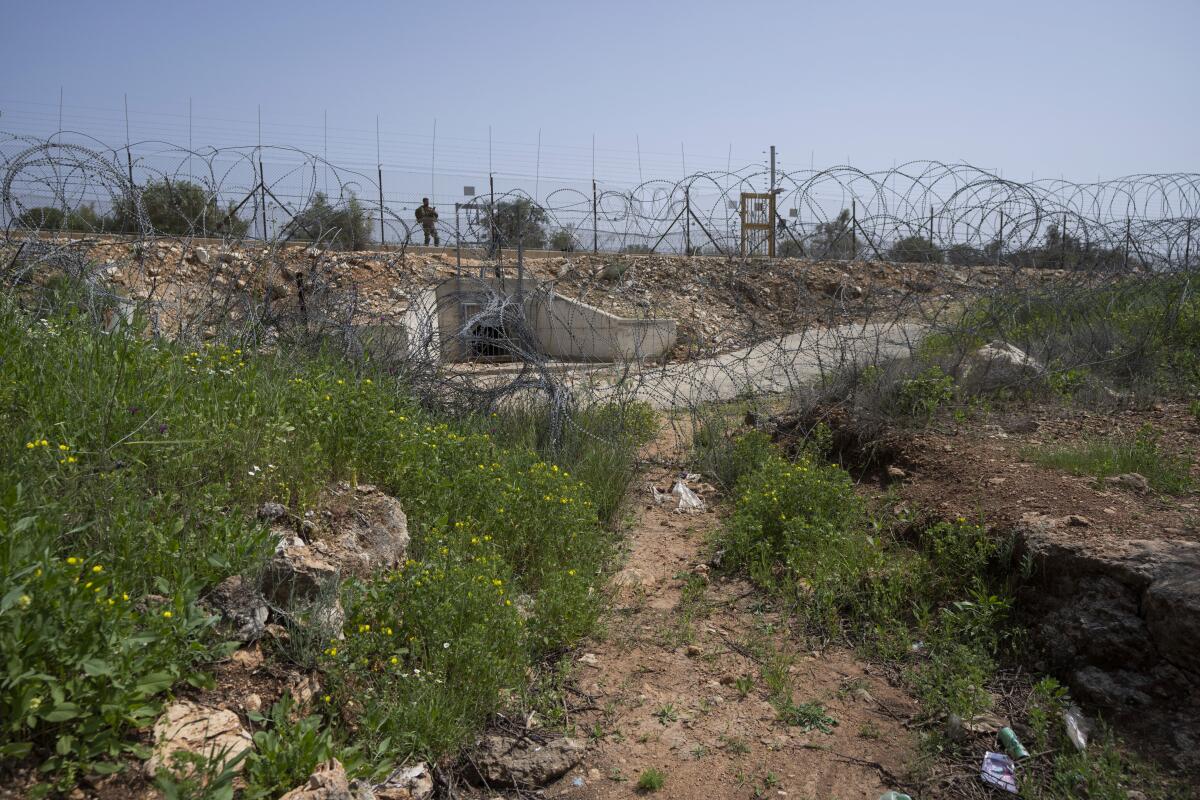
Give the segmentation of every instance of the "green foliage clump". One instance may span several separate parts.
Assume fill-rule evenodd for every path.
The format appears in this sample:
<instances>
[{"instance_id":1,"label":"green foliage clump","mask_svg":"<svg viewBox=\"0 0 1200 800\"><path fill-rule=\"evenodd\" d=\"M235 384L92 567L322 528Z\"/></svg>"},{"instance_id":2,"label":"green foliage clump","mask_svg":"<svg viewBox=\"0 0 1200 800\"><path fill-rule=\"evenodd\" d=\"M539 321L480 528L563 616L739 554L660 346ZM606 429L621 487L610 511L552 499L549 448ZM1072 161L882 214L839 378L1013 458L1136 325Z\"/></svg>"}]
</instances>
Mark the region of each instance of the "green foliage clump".
<instances>
[{"instance_id":1,"label":"green foliage clump","mask_svg":"<svg viewBox=\"0 0 1200 800\"><path fill-rule=\"evenodd\" d=\"M65 786L83 770L102 774L116 770L125 753L145 754L124 736L126 729L151 723L158 710L153 698L187 675L189 664L217 655L205 648L202 637L214 621L188 603L187 586L160 602L143 601L133 584L101 558L59 554L51 544L59 534L51 518L35 509L33 499L20 484L7 486L0 504L0 582L6 588L0 602L0 649L5 653L6 671L0 680L0 758L21 758L33 753L43 754L42 770L58 774ZM30 458L52 458L60 470L76 470L63 451L42 446L28 451Z\"/></svg>"},{"instance_id":2,"label":"green foliage clump","mask_svg":"<svg viewBox=\"0 0 1200 800\"><path fill-rule=\"evenodd\" d=\"M637 406L588 410L599 427L631 424L620 459L600 461L601 444L560 447L561 465L514 440L502 445L501 417L494 432L440 421L417 407L394 381L325 357L288 352L252 353L217 343L192 349L119 329L105 335L73 311L37 320L7 300L0 307L0 335L7 344L0 370L0 512L0 638L9 669L0 679L0 760L29 759L66 786L82 770L110 770L126 752L140 753L132 733L154 720L166 690L183 678L203 682L202 666L227 652L196 600L228 575L256 576L273 550L270 533L254 512L263 501L280 501L298 512L314 507L330 481L370 481L399 499L409 517L411 564L386 579L346 585L348 660L321 653L329 639L288 644L315 650L296 659L329 669L332 700L326 714L337 742L356 718L397 734L370 737L378 759L443 754L524 683L526 667L563 650L592 629L601 606L599 585L614 549L599 510L613 491L572 473L571 458L588 474L628 483L634 439L654 428L653 412ZM418 690L388 685L374 670L383 654L357 626L391 626L406 672L430 675ZM379 693L366 709L360 704L370 686ZM413 723L412 700L426 717Z\"/></svg>"},{"instance_id":3,"label":"green foliage clump","mask_svg":"<svg viewBox=\"0 0 1200 800\"><path fill-rule=\"evenodd\" d=\"M548 245L549 249L566 252L574 252L577 247L577 243L574 230L569 227L564 227L555 231L550 238Z\"/></svg>"},{"instance_id":4,"label":"green foliage clump","mask_svg":"<svg viewBox=\"0 0 1200 800\"><path fill-rule=\"evenodd\" d=\"M286 694L265 713L249 712L249 720L258 729L253 733L254 750L247 758L242 777L246 780L247 788L242 796L250 800L278 797L304 782L317 766L333 757L336 750L332 731L319 714L300 716L292 697Z\"/></svg>"},{"instance_id":5,"label":"green foliage clump","mask_svg":"<svg viewBox=\"0 0 1200 800\"><path fill-rule=\"evenodd\" d=\"M1113 281L1099 286L1057 287L1051 290L1006 291L978 299L939 340L956 343L960 353L993 339L1011 343L1043 362L1061 370L1084 369L1097 378L1124 388L1191 391L1200 384L1200 296L1194 291L1190 274L1156 274Z\"/></svg>"},{"instance_id":6,"label":"green foliage clump","mask_svg":"<svg viewBox=\"0 0 1200 800\"><path fill-rule=\"evenodd\" d=\"M736 511L716 542L723 550L723 565L746 573L750 579L788 603L815 634L825 638L849 638L880 654L911 661L910 679L932 712L976 713L989 702L983 681L992 673L1009 601L987 590L986 571L997 549L982 529L963 520L933 524L922 533L915 547L889 538L868 513L846 473L837 466L819 464L805 452L794 463L774 454L738 483ZM926 642L919 655L909 645L918 639Z\"/></svg>"},{"instance_id":7,"label":"green foliage clump","mask_svg":"<svg viewBox=\"0 0 1200 800\"><path fill-rule=\"evenodd\" d=\"M692 461L700 471L715 478L724 488L732 489L743 476L757 470L770 455L780 453L768 434L754 429L738 435L728 430L724 418L715 418L708 421L698 429L693 439L692 450Z\"/></svg>"},{"instance_id":8,"label":"green foliage clump","mask_svg":"<svg viewBox=\"0 0 1200 800\"><path fill-rule=\"evenodd\" d=\"M888 251L888 258L893 261L905 263L942 263L943 255L940 249L928 238L914 234L898 240L892 244Z\"/></svg>"},{"instance_id":9,"label":"green foliage clump","mask_svg":"<svg viewBox=\"0 0 1200 800\"><path fill-rule=\"evenodd\" d=\"M1195 484L1190 474L1192 462L1184 456L1164 452L1159 444L1161 435L1146 425L1132 437L1111 437L1058 446L1028 449L1023 456L1040 464L1075 474L1102 478L1130 473L1138 473L1144 476L1155 491L1171 494L1182 494L1191 490Z\"/></svg>"},{"instance_id":10,"label":"green foliage clump","mask_svg":"<svg viewBox=\"0 0 1200 800\"><path fill-rule=\"evenodd\" d=\"M495 709L501 692L518 684L530 660L520 595L514 603L513 580L498 544L490 535L463 527L438 539L444 543L420 560L411 560L401 569L371 583L350 585L344 596L347 611L346 640L331 640L326 648L324 668L329 678L327 702L350 711L344 713L368 738L387 739L391 747L416 757L429 758L459 748ZM583 585L588 580L576 572L571 577Z\"/></svg>"},{"instance_id":11,"label":"green foliage clump","mask_svg":"<svg viewBox=\"0 0 1200 800\"><path fill-rule=\"evenodd\" d=\"M351 192L343 205L334 206L323 192L316 192L310 204L294 217L288 228L291 235L318 241L338 249L355 250L365 249L371 243L372 222L368 211L357 197Z\"/></svg>"},{"instance_id":12,"label":"green foliage clump","mask_svg":"<svg viewBox=\"0 0 1200 800\"><path fill-rule=\"evenodd\" d=\"M201 185L187 180L174 181L165 178L149 182L138 191L142 210L151 230L143 230L143 220L139 217L137 205L129 198L123 197L115 204L106 226L110 230L122 233L152 233L195 236L218 235L243 236L249 228L249 222L238 217L232 211L232 206L226 211L220 210L216 197Z\"/></svg>"},{"instance_id":13,"label":"green foliage clump","mask_svg":"<svg viewBox=\"0 0 1200 800\"><path fill-rule=\"evenodd\" d=\"M954 378L944 373L939 366L931 366L912 378L900 381L897 391L897 403L900 413L917 420L926 421L932 418L940 406L954 398Z\"/></svg>"},{"instance_id":14,"label":"green foliage clump","mask_svg":"<svg viewBox=\"0 0 1200 800\"><path fill-rule=\"evenodd\" d=\"M546 224L549 218L544 208L527 198L520 197L496 203L493 210L485 210L482 225L497 246L512 248L517 248L519 241L524 249L543 249L547 242Z\"/></svg>"},{"instance_id":15,"label":"green foliage clump","mask_svg":"<svg viewBox=\"0 0 1200 800\"><path fill-rule=\"evenodd\" d=\"M639 792L646 793L654 793L659 791L664 787L666 779L665 773L654 766L643 771L639 777L636 787Z\"/></svg>"}]
</instances>

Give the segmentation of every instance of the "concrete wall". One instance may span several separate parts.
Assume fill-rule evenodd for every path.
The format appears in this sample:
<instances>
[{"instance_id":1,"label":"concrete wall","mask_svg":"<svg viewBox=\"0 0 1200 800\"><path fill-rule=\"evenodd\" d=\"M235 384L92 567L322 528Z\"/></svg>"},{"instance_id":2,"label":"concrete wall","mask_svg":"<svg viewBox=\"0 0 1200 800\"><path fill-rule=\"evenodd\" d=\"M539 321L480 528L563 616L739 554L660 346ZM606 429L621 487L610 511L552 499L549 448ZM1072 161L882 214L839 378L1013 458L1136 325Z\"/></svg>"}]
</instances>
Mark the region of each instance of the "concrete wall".
<instances>
[{"instance_id":1,"label":"concrete wall","mask_svg":"<svg viewBox=\"0 0 1200 800\"><path fill-rule=\"evenodd\" d=\"M414 318L405 324L411 331L422 326L418 318L436 319L436 331L423 337L428 346L437 348L445 361L489 360L472 351L477 331L465 331L464 327L472 317L488 309L496 310L502 300L509 304L508 313L523 309L525 328L533 342L522 343L553 359L572 361L615 361L659 358L669 352L676 343L676 320L623 318L572 299L561 297L531 279L462 277L446 280L421 296L408 313ZM505 360L502 355L490 360Z\"/></svg>"}]
</instances>

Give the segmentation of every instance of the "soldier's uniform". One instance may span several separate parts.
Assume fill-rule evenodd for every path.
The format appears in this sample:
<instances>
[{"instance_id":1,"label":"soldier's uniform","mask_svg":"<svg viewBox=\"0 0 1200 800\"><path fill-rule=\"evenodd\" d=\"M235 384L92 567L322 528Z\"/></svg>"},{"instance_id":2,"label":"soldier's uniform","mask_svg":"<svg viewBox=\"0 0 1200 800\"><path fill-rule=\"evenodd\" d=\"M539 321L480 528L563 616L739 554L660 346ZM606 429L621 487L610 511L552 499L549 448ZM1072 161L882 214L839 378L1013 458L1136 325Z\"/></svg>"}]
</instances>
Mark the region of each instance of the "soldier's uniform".
<instances>
[{"instance_id":1,"label":"soldier's uniform","mask_svg":"<svg viewBox=\"0 0 1200 800\"><path fill-rule=\"evenodd\" d=\"M434 245L440 245L439 236L436 226L438 215L437 211L425 201L422 205L418 206L415 213L416 220L421 224L424 235L424 244L428 246L432 237Z\"/></svg>"}]
</instances>

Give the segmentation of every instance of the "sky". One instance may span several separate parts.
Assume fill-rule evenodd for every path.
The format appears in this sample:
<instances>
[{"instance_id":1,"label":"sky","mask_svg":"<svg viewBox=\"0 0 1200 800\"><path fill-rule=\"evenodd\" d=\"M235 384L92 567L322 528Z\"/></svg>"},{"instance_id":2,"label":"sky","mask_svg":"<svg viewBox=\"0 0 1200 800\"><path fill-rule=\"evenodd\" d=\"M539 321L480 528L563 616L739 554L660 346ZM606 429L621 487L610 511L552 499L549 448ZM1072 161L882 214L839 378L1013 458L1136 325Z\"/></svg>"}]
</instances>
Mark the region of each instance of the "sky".
<instances>
[{"instance_id":1,"label":"sky","mask_svg":"<svg viewBox=\"0 0 1200 800\"><path fill-rule=\"evenodd\" d=\"M47 134L57 129L61 95L63 125L116 145L124 143L127 100L132 140L158 139L197 146L255 145L261 113L263 142L302 148L373 172L377 161L404 178L446 192L486 181L487 162L513 182L598 179L613 186L765 161L768 145L777 145L780 170L851 164L870 171L917 159L970 162L1016 179L1059 177L1083 181L1142 172L1200 171L1200 2L1076 0L981 2L717 2L710 0L499 2L268 2L18 2L7 0L0 18L0 131Z\"/></svg>"}]
</instances>

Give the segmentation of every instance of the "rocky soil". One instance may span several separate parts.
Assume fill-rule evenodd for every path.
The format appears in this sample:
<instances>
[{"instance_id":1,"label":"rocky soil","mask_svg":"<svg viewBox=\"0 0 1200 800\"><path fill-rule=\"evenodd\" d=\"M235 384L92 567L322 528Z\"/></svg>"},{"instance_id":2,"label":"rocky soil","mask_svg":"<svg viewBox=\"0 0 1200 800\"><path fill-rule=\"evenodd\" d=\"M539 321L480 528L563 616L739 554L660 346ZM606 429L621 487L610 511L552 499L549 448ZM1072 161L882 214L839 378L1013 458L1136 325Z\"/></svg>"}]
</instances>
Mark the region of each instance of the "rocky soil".
<instances>
[{"instance_id":1,"label":"rocky soil","mask_svg":"<svg viewBox=\"0 0 1200 800\"><path fill-rule=\"evenodd\" d=\"M530 256L523 269L556 292L628 317L677 319L679 336L675 359L734 348L815 325L831 325L857 320L933 313L970 294L1009 284L1034 285L1065 280L1062 271L879 262L813 262L789 259L740 263L720 257L565 253L558 256ZM310 304L335 300L358 322L397 320L420 290L457 274L457 260L452 252L414 250L377 252L320 251L296 246L257 249L249 244L197 245L170 239L137 243L99 240L42 241L88 255L99 267L99 276L115 285L119 294L137 300L154 299L167 328L187 310L207 309L210 316L259 305L269 296L278 308L294 306L303 289ZM497 266L473 251L462 258L463 275L493 274ZM516 264L509 259L498 265L505 275L517 275ZM211 319L206 334L217 335Z\"/></svg>"}]
</instances>

